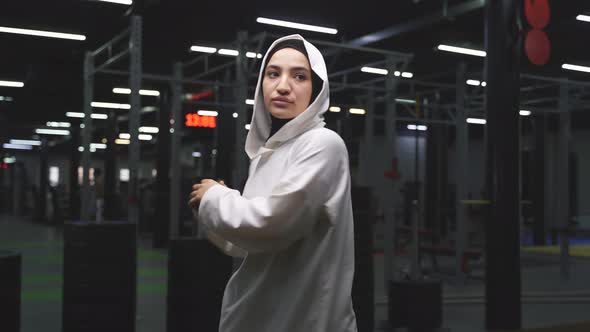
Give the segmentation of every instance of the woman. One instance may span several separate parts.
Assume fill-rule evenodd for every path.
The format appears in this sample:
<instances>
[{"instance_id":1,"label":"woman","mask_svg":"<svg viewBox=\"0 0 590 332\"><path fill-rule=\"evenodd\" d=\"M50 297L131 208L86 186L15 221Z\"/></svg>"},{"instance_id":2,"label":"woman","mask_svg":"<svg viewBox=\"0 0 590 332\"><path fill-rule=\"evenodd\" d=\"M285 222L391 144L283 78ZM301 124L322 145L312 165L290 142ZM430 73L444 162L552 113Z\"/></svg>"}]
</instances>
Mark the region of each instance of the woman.
<instances>
[{"instance_id":1,"label":"woman","mask_svg":"<svg viewBox=\"0 0 590 332\"><path fill-rule=\"evenodd\" d=\"M246 142L246 151L251 161L248 179L242 194L212 180L205 180L193 186L189 206L197 210L200 226L206 229L210 239L230 255L246 255L245 259L229 281L224 294L219 332L357 332L355 315L352 308L351 291L354 269L354 244L348 155L344 142L336 133L324 127L323 115L329 107L329 89L325 62L318 49L297 34L278 39L272 44L264 58L255 95L254 113Z\"/></svg>"}]
</instances>

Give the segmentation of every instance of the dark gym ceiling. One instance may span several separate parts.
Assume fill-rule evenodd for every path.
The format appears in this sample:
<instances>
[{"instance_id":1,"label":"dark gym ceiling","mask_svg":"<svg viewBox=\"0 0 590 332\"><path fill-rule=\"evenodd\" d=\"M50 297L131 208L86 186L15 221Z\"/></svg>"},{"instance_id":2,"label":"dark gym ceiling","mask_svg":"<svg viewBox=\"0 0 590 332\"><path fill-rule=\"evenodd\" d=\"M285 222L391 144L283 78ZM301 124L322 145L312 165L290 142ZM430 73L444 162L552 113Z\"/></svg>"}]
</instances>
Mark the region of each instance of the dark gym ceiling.
<instances>
[{"instance_id":1,"label":"dark gym ceiling","mask_svg":"<svg viewBox=\"0 0 590 332\"><path fill-rule=\"evenodd\" d=\"M473 0L317 1L225 1L135 0L132 6L85 0L35 1L5 1L0 7L0 26L4 26L85 34L86 41L74 41L0 33L0 80L24 81L25 88L0 88L0 96L12 96L13 102L0 102L0 140L4 141L17 135L22 137L47 121L66 121L65 111L81 111L83 91L82 68L84 51L95 49L128 26L130 12L142 14L144 20L143 39L144 72L170 74L173 62L196 57L188 51L190 45L198 43L230 43L236 40L237 30L246 30L251 35L264 31L277 34L300 33L309 38L343 42L394 26L406 31L367 46L411 53L415 56L408 68L417 80L437 73L454 71L459 61L467 61L470 72L480 72L484 65L482 58L447 53L434 50L437 45L443 43L480 49L484 49L484 11L482 7L454 16L441 17L445 7L450 14L458 6L477 2ZM577 14L590 13L590 2L582 0L555 1L550 1L552 12L551 22L547 30L552 46L552 56L549 64L543 67L532 66L523 58L521 71L536 74L587 80L589 75L561 70L562 62L590 65L590 48L586 47L590 24L575 20ZM305 32L255 23L259 16L337 28L338 35ZM96 99L117 102L126 102L126 95L112 95L111 90L115 85L126 85L125 79L99 78L95 87ZM439 17L426 24L420 23L431 17ZM153 101L146 97L144 106Z\"/></svg>"}]
</instances>

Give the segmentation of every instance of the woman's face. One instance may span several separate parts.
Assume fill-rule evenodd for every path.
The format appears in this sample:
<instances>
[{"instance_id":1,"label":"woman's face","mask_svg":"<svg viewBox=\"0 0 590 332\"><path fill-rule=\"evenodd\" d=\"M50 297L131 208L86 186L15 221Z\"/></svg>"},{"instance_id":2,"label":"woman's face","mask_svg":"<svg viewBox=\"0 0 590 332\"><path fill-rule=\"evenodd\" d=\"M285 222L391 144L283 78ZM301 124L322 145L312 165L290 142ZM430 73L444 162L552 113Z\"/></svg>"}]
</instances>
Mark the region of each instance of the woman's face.
<instances>
[{"instance_id":1,"label":"woman's face","mask_svg":"<svg viewBox=\"0 0 590 332\"><path fill-rule=\"evenodd\" d=\"M297 50L290 48L285 48L274 53L265 69L262 85L265 108L275 117L281 119L290 119L294 118L306 110L309 105L312 92L312 82L311 69L307 57Z\"/></svg>"}]
</instances>

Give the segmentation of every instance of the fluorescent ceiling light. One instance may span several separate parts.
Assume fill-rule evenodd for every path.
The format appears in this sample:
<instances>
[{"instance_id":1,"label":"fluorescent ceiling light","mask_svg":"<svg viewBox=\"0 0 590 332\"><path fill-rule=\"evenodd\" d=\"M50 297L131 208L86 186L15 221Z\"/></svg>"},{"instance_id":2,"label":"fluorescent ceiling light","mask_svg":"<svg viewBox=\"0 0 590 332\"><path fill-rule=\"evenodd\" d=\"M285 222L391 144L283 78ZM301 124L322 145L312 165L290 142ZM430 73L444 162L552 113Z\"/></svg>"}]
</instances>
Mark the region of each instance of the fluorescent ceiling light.
<instances>
[{"instance_id":1,"label":"fluorescent ceiling light","mask_svg":"<svg viewBox=\"0 0 590 332\"><path fill-rule=\"evenodd\" d=\"M117 4L126 5L130 5L132 4L132 0L99 0L97 1L113 3Z\"/></svg>"},{"instance_id":2,"label":"fluorescent ceiling light","mask_svg":"<svg viewBox=\"0 0 590 332\"><path fill-rule=\"evenodd\" d=\"M9 140L10 144L21 145L41 146L41 141L35 140L26 140L14 139Z\"/></svg>"},{"instance_id":3,"label":"fluorescent ceiling light","mask_svg":"<svg viewBox=\"0 0 590 332\"><path fill-rule=\"evenodd\" d=\"M519 113L521 116L529 116L531 115L531 111L527 110L520 110Z\"/></svg>"},{"instance_id":4,"label":"fluorescent ceiling light","mask_svg":"<svg viewBox=\"0 0 590 332\"><path fill-rule=\"evenodd\" d=\"M119 138L124 139L130 139L131 137L132 136L128 133L120 133L119 136Z\"/></svg>"},{"instance_id":5,"label":"fluorescent ceiling light","mask_svg":"<svg viewBox=\"0 0 590 332\"><path fill-rule=\"evenodd\" d=\"M130 104L111 103L105 102L91 102L91 106L93 107L100 108L119 109L129 109L131 108Z\"/></svg>"},{"instance_id":6,"label":"fluorescent ceiling light","mask_svg":"<svg viewBox=\"0 0 590 332\"><path fill-rule=\"evenodd\" d=\"M485 119L473 118L467 118L466 121L467 123L476 124L486 124L486 120Z\"/></svg>"},{"instance_id":7,"label":"fluorescent ceiling light","mask_svg":"<svg viewBox=\"0 0 590 332\"><path fill-rule=\"evenodd\" d=\"M196 158L201 157L201 153L199 152L194 152L193 151L192 156Z\"/></svg>"},{"instance_id":8,"label":"fluorescent ceiling light","mask_svg":"<svg viewBox=\"0 0 590 332\"><path fill-rule=\"evenodd\" d=\"M411 104L415 104L417 102L414 100L410 99L396 98L395 101L399 103Z\"/></svg>"},{"instance_id":9,"label":"fluorescent ceiling light","mask_svg":"<svg viewBox=\"0 0 590 332\"><path fill-rule=\"evenodd\" d=\"M272 25L303 30L312 31L330 34L337 34L337 29L323 27L310 25L291 22L280 20L258 17L256 21L259 23Z\"/></svg>"},{"instance_id":10,"label":"fluorescent ceiling light","mask_svg":"<svg viewBox=\"0 0 590 332\"><path fill-rule=\"evenodd\" d=\"M438 45L438 49L444 51L464 54L471 55L475 56L484 57L486 56L486 52L484 51L465 48L452 46L441 44L442 45Z\"/></svg>"},{"instance_id":11,"label":"fluorescent ceiling light","mask_svg":"<svg viewBox=\"0 0 590 332\"><path fill-rule=\"evenodd\" d=\"M71 124L67 122L50 122L52 121L48 122L45 124L49 127L60 127L67 128L71 127Z\"/></svg>"},{"instance_id":12,"label":"fluorescent ceiling light","mask_svg":"<svg viewBox=\"0 0 590 332\"><path fill-rule=\"evenodd\" d=\"M245 103L249 105L254 105L254 100L252 99L246 99Z\"/></svg>"},{"instance_id":13,"label":"fluorescent ceiling light","mask_svg":"<svg viewBox=\"0 0 590 332\"><path fill-rule=\"evenodd\" d=\"M218 54L225 55L234 56L238 56L239 54L240 53L236 50L226 49L220 49L218 52Z\"/></svg>"},{"instance_id":14,"label":"fluorescent ceiling light","mask_svg":"<svg viewBox=\"0 0 590 332\"><path fill-rule=\"evenodd\" d=\"M20 28L4 27L0 26L0 32L16 34L36 36L55 38L75 40L83 41L87 38L83 35L64 33L36 30L26 29Z\"/></svg>"},{"instance_id":15,"label":"fluorescent ceiling light","mask_svg":"<svg viewBox=\"0 0 590 332\"><path fill-rule=\"evenodd\" d=\"M66 116L72 118L84 118L85 116L85 114L80 112L66 112ZM103 120L108 119L108 115L106 114L96 113L92 113L91 115L91 119L99 119ZM85 128L81 126L80 128Z\"/></svg>"},{"instance_id":16,"label":"fluorescent ceiling light","mask_svg":"<svg viewBox=\"0 0 590 332\"><path fill-rule=\"evenodd\" d=\"M9 102L13 101L13 98L12 97L4 96L0 96L0 101L5 101Z\"/></svg>"},{"instance_id":17,"label":"fluorescent ceiling light","mask_svg":"<svg viewBox=\"0 0 590 332\"><path fill-rule=\"evenodd\" d=\"M364 66L366 67L362 67L361 70L363 72L377 74L383 75L387 75L388 74L388 70L379 68L368 67Z\"/></svg>"},{"instance_id":18,"label":"fluorescent ceiling light","mask_svg":"<svg viewBox=\"0 0 590 332\"><path fill-rule=\"evenodd\" d=\"M246 130L250 130L251 126L250 124L246 124L245 127Z\"/></svg>"},{"instance_id":19,"label":"fluorescent ceiling light","mask_svg":"<svg viewBox=\"0 0 590 332\"><path fill-rule=\"evenodd\" d=\"M108 115L107 114L93 113L91 115L91 119L97 119L104 120L108 119Z\"/></svg>"},{"instance_id":20,"label":"fluorescent ceiling light","mask_svg":"<svg viewBox=\"0 0 590 332\"><path fill-rule=\"evenodd\" d=\"M130 144L130 140L126 139L115 139L115 144L122 145L128 145Z\"/></svg>"},{"instance_id":21,"label":"fluorescent ceiling light","mask_svg":"<svg viewBox=\"0 0 590 332\"><path fill-rule=\"evenodd\" d=\"M482 83L481 81L481 85L482 87L486 87L487 85L487 84L484 80Z\"/></svg>"},{"instance_id":22,"label":"fluorescent ceiling light","mask_svg":"<svg viewBox=\"0 0 590 332\"><path fill-rule=\"evenodd\" d=\"M233 112L235 113L232 114L233 118L238 118L238 113Z\"/></svg>"},{"instance_id":23,"label":"fluorescent ceiling light","mask_svg":"<svg viewBox=\"0 0 590 332\"><path fill-rule=\"evenodd\" d=\"M139 140L149 141L150 140L154 137L153 136L148 134L139 134L138 137Z\"/></svg>"},{"instance_id":24,"label":"fluorescent ceiling light","mask_svg":"<svg viewBox=\"0 0 590 332\"><path fill-rule=\"evenodd\" d=\"M32 146L30 145L26 145L14 144L4 143L3 146L3 148L7 149L26 150L32 150Z\"/></svg>"},{"instance_id":25,"label":"fluorescent ceiling light","mask_svg":"<svg viewBox=\"0 0 590 332\"><path fill-rule=\"evenodd\" d=\"M107 145L102 143L91 143L90 146L92 150L92 148L97 149L106 149L107 147Z\"/></svg>"},{"instance_id":26,"label":"fluorescent ceiling light","mask_svg":"<svg viewBox=\"0 0 590 332\"><path fill-rule=\"evenodd\" d=\"M85 114L80 112L66 112L66 117L75 118L84 118L85 116Z\"/></svg>"},{"instance_id":27,"label":"fluorescent ceiling light","mask_svg":"<svg viewBox=\"0 0 590 332\"><path fill-rule=\"evenodd\" d=\"M194 46L191 46L190 50L195 52L210 53L214 53L218 50L215 48L211 47L192 45Z\"/></svg>"},{"instance_id":28,"label":"fluorescent ceiling light","mask_svg":"<svg viewBox=\"0 0 590 332\"><path fill-rule=\"evenodd\" d=\"M388 70L380 68L368 67L366 67L366 66L361 68L362 73L363 72L370 73L382 75L386 75L388 74ZM405 78L411 78L413 77L413 73L409 72L404 72L396 71L395 70L394 75L398 77L401 76Z\"/></svg>"},{"instance_id":29,"label":"fluorescent ceiling light","mask_svg":"<svg viewBox=\"0 0 590 332\"><path fill-rule=\"evenodd\" d=\"M24 87L24 83L23 82L13 81L8 81L0 80L0 86L9 87Z\"/></svg>"},{"instance_id":30,"label":"fluorescent ceiling light","mask_svg":"<svg viewBox=\"0 0 590 332\"><path fill-rule=\"evenodd\" d=\"M330 108L329 106L329 110L330 112L334 112L336 113L341 112L341 108L337 106L331 106Z\"/></svg>"},{"instance_id":31,"label":"fluorescent ceiling light","mask_svg":"<svg viewBox=\"0 0 590 332\"><path fill-rule=\"evenodd\" d=\"M580 21L590 22L590 16L586 15L579 15L575 18Z\"/></svg>"},{"instance_id":32,"label":"fluorescent ceiling light","mask_svg":"<svg viewBox=\"0 0 590 332\"><path fill-rule=\"evenodd\" d=\"M585 72L590 73L590 67L583 66L570 64L563 64L562 67L564 69L575 71Z\"/></svg>"},{"instance_id":33,"label":"fluorescent ceiling light","mask_svg":"<svg viewBox=\"0 0 590 332\"><path fill-rule=\"evenodd\" d=\"M469 79L466 82L466 84L474 86L478 86L482 83L479 80Z\"/></svg>"},{"instance_id":34,"label":"fluorescent ceiling light","mask_svg":"<svg viewBox=\"0 0 590 332\"><path fill-rule=\"evenodd\" d=\"M350 108L349 111L351 114L355 114L362 115L366 114L366 111L364 109L356 108Z\"/></svg>"},{"instance_id":35,"label":"fluorescent ceiling light","mask_svg":"<svg viewBox=\"0 0 590 332\"><path fill-rule=\"evenodd\" d=\"M157 127L150 127L144 126L146 127L141 127L139 128L139 132L143 133L156 134L159 132L159 128Z\"/></svg>"},{"instance_id":36,"label":"fluorescent ceiling light","mask_svg":"<svg viewBox=\"0 0 590 332\"><path fill-rule=\"evenodd\" d=\"M247 52L246 55L249 58L258 58L258 59L262 58L262 54L254 52Z\"/></svg>"},{"instance_id":37,"label":"fluorescent ceiling light","mask_svg":"<svg viewBox=\"0 0 590 332\"><path fill-rule=\"evenodd\" d=\"M196 113L200 116L209 116L216 117L218 116L218 112L216 111L200 110Z\"/></svg>"},{"instance_id":38,"label":"fluorescent ceiling light","mask_svg":"<svg viewBox=\"0 0 590 332\"><path fill-rule=\"evenodd\" d=\"M9 164L14 163L16 162L16 158L14 156L12 157L5 157L3 160L5 164Z\"/></svg>"},{"instance_id":39,"label":"fluorescent ceiling light","mask_svg":"<svg viewBox=\"0 0 590 332\"><path fill-rule=\"evenodd\" d=\"M156 90L152 90L140 89L139 93L140 95L149 96L160 96L160 92ZM122 94L131 94L131 89L127 88L113 88L113 93Z\"/></svg>"},{"instance_id":40,"label":"fluorescent ceiling light","mask_svg":"<svg viewBox=\"0 0 590 332\"><path fill-rule=\"evenodd\" d=\"M425 131L427 130L427 126L423 125L420 125L411 124L407 125L407 127L410 131L411 130Z\"/></svg>"},{"instance_id":41,"label":"fluorescent ceiling light","mask_svg":"<svg viewBox=\"0 0 590 332\"><path fill-rule=\"evenodd\" d=\"M44 129L40 128L42 129L36 129L35 132L37 134L57 135L61 135L63 136L68 135L70 134L69 130L51 129Z\"/></svg>"}]
</instances>

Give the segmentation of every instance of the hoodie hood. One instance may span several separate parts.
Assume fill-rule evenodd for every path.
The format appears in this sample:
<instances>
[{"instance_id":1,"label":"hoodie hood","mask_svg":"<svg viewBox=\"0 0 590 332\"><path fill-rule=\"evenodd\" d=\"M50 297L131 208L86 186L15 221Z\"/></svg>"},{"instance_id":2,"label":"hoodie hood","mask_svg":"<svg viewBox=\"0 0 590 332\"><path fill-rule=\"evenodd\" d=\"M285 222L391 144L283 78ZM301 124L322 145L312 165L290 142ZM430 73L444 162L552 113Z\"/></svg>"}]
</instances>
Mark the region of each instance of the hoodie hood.
<instances>
[{"instance_id":1,"label":"hoodie hood","mask_svg":"<svg viewBox=\"0 0 590 332\"><path fill-rule=\"evenodd\" d=\"M329 87L327 75L327 71L324 59L320 52L315 46L308 42L300 35L294 34L277 39L269 48L262 60L262 64L266 64L268 60L267 58L276 45L285 40L292 39L297 39L303 42L306 50L312 71L323 81L321 89L315 100L313 100L305 111L287 123L272 136L268 138L271 128L271 118L270 113L266 109L261 89L261 85L265 68L262 66L260 70L254 98L253 115L250 130L247 135L245 149L250 159L256 157L264 148L271 149L313 128L325 126L324 115L329 106Z\"/></svg>"}]
</instances>

